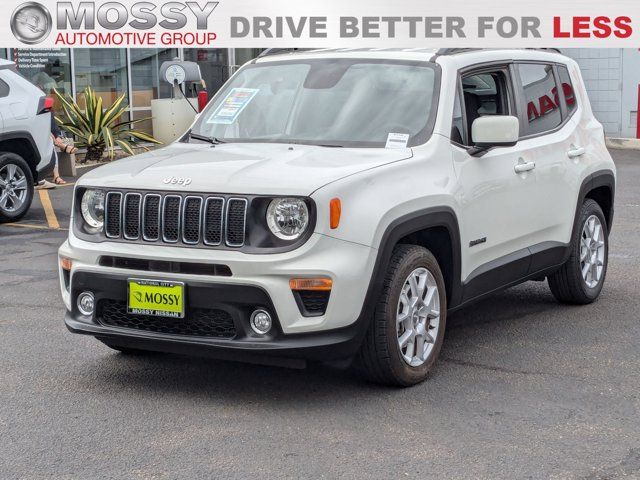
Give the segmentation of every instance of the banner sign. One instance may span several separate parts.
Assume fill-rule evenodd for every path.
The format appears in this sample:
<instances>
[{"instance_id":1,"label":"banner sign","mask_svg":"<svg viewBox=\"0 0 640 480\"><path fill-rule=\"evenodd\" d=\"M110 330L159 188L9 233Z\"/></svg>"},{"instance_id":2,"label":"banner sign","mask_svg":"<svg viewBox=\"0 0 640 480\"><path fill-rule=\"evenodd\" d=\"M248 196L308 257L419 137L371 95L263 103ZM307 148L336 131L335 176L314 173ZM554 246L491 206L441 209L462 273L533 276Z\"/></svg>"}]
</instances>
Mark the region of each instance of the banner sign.
<instances>
[{"instance_id":1,"label":"banner sign","mask_svg":"<svg viewBox=\"0 0 640 480\"><path fill-rule=\"evenodd\" d=\"M638 47L640 43L640 2L636 0L605 2L600 0L554 1L493 0L488 1L450 0L446 2L422 0L397 0L389 3L376 0L274 0L164 1L156 2L129 0L107 1L37 1L3 0L4 9L12 14L4 23L0 22L0 44L7 47L126 47L195 46L215 48L243 47L372 48L426 48L482 46L491 48L510 47Z\"/></svg>"}]
</instances>

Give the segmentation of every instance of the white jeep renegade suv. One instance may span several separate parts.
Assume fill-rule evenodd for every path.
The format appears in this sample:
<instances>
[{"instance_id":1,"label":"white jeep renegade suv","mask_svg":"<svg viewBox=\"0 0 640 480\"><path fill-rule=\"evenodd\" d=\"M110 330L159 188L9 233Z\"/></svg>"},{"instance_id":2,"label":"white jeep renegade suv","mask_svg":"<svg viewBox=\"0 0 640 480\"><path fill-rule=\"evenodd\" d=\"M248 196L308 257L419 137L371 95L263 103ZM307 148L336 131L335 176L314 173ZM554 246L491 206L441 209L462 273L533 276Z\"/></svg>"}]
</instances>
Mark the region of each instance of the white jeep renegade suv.
<instances>
[{"instance_id":1,"label":"white jeep renegade suv","mask_svg":"<svg viewBox=\"0 0 640 480\"><path fill-rule=\"evenodd\" d=\"M597 299L606 277L608 238L613 216L615 168L604 142L602 126L594 119L577 63L559 54L529 50L338 50L268 53L240 69L218 93L182 140L160 150L113 163L87 174L77 183L69 238L60 249L60 283L67 311L66 324L72 332L89 334L119 351L152 350L301 366L307 361L353 360L354 365L373 381L406 386L425 380L443 344L447 313L502 289L529 280L547 280L558 301L584 305Z\"/></svg>"}]
</instances>

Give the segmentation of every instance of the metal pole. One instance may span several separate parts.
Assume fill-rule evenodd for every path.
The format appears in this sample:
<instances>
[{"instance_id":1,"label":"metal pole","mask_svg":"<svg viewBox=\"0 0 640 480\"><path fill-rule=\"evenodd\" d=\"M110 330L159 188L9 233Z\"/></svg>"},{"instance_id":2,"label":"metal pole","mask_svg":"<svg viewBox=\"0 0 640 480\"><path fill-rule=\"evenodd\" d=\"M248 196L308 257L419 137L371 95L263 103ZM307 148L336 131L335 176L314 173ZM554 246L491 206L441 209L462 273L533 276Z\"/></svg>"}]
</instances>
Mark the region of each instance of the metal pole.
<instances>
[{"instance_id":1,"label":"metal pole","mask_svg":"<svg viewBox=\"0 0 640 480\"><path fill-rule=\"evenodd\" d=\"M640 85L638 85L638 103L636 117L637 129L636 134L636 138L640 139Z\"/></svg>"}]
</instances>

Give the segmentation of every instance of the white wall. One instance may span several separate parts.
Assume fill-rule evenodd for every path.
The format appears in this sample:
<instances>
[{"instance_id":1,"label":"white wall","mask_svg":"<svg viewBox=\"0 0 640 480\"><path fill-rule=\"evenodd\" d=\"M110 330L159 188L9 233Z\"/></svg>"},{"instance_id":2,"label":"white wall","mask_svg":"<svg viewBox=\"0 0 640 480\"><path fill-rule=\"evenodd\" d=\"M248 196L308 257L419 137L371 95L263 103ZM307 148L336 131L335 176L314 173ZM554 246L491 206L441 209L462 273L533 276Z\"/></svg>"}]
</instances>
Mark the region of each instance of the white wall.
<instances>
[{"instance_id":1,"label":"white wall","mask_svg":"<svg viewBox=\"0 0 640 480\"><path fill-rule=\"evenodd\" d=\"M606 135L619 138L622 134L622 49L563 49L562 53L573 58L579 63L595 116L604 126Z\"/></svg>"}]
</instances>

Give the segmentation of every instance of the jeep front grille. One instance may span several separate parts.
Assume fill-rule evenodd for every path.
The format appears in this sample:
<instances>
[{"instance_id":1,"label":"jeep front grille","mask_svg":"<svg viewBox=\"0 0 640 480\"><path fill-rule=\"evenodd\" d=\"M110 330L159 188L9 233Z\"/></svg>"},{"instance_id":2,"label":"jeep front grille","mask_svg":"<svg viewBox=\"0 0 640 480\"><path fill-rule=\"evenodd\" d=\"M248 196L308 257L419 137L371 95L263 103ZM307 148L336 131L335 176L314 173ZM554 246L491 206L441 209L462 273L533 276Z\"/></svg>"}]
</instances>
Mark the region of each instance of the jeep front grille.
<instances>
[{"instance_id":1,"label":"jeep front grille","mask_svg":"<svg viewBox=\"0 0 640 480\"><path fill-rule=\"evenodd\" d=\"M105 210L105 233L108 238L129 241L140 241L173 244L219 246L224 245L228 247L237 248L244 246L248 199L232 197L227 199L221 196L191 195L183 195L171 193L157 193L119 192L107 192Z\"/></svg>"}]
</instances>

